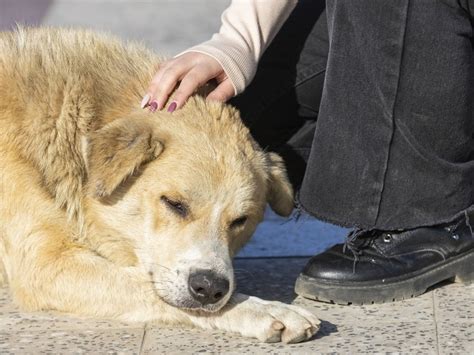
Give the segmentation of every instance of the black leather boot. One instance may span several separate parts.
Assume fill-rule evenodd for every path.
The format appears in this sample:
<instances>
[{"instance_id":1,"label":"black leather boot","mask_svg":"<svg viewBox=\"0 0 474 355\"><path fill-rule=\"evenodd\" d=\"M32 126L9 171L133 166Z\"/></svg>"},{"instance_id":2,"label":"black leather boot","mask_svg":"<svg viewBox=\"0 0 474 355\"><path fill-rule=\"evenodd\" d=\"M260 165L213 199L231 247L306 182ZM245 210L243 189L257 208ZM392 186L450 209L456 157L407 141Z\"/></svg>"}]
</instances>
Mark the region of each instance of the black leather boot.
<instances>
[{"instance_id":1,"label":"black leather boot","mask_svg":"<svg viewBox=\"0 0 474 355\"><path fill-rule=\"evenodd\" d=\"M355 230L350 233L345 245L337 245L325 252L311 258L297 280L295 288L296 293L304 297L317 300L342 304L365 304L389 302L413 297L422 294L430 287L442 281L449 280L471 283L474 279L474 214L466 215L450 224L394 232Z\"/></svg>"}]
</instances>

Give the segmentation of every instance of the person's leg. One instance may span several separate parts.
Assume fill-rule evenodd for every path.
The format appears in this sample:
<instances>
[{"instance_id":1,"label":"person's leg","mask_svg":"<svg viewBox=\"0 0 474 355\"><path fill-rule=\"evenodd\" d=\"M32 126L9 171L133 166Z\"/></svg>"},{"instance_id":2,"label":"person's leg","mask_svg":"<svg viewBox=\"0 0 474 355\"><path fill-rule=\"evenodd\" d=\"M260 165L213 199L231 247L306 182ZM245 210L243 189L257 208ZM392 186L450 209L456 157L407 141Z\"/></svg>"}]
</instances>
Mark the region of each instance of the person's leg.
<instances>
[{"instance_id":1,"label":"person's leg","mask_svg":"<svg viewBox=\"0 0 474 355\"><path fill-rule=\"evenodd\" d=\"M253 136L263 148L278 152L285 160L290 179L296 189L301 184L312 142L324 80L328 47L327 26L324 1L301 0L261 59L255 78L246 90L230 102L240 110L242 119L250 129Z\"/></svg>"},{"instance_id":2,"label":"person's leg","mask_svg":"<svg viewBox=\"0 0 474 355\"><path fill-rule=\"evenodd\" d=\"M349 2L333 0L327 6L330 46L322 99L312 147L299 197L300 205L312 215L342 225L363 228L352 233L345 247L338 246L312 259L299 278L296 289L298 293L308 297L330 301L364 303L392 301L420 294L430 286L445 279L457 277L465 281L474 280L474 238L471 226L474 221L474 119L473 115L474 73L472 14L467 2L451 0L440 1L422 0Z\"/></svg>"},{"instance_id":3,"label":"person's leg","mask_svg":"<svg viewBox=\"0 0 474 355\"><path fill-rule=\"evenodd\" d=\"M455 0L436 1L422 0L345 2L347 1L328 1L330 48L322 101L307 172L301 189L300 202L308 212L341 225L383 229L405 229L451 221L454 216L472 205L474 190L472 183L474 177L473 142L474 123L473 114L474 76L473 33L470 14Z\"/></svg>"},{"instance_id":4,"label":"person's leg","mask_svg":"<svg viewBox=\"0 0 474 355\"><path fill-rule=\"evenodd\" d=\"M339 246L311 259L299 278L296 289L298 293L311 298L347 303L385 302L417 295L435 282L452 277L468 282L473 279L473 240L467 210L472 203L472 107L467 97L472 97L472 30L468 13L456 3L408 2L374 2L360 6L356 3L330 1L328 14L331 47L328 68L324 72L328 50L325 16L316 16L304 6L318 6L303 1L263 57L255 79L246 92L233 100L257 141L267 149L275 150L284 156L294 185L298 189L311 151L304 182L299 194L299 204L311 214L342 225L364 227L374 231L357 230L350 234L346 247ZM415 137L424 138L422 150L400 130L400 123L407 123ZM434 106L431 124L426 120L415 120L417 114ZM446 125L446 116L451 120L440 136L436 127ZM404 281L385 286L386 280ZM455 219L455 214L464 210L467 214ZM446 154L439 159L434 158L440 151ZM422 127L411 127L412 122L421 123ZM397 229L397 232L382 232L388 229Z\"/></svg>"}]
</instances>

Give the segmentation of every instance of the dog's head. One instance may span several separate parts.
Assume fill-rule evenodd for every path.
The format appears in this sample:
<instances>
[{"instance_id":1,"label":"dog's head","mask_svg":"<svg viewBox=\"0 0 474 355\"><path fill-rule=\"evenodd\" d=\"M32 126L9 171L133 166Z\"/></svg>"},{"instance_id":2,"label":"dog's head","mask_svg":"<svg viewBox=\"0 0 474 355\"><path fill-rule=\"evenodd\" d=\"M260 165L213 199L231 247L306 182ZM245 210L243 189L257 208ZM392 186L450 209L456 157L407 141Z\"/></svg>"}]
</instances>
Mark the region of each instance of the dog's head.
<instances>
[{"instance_id":1,"label":"dog's head","mask_svg":"<svg viewBox=\"0 0 474 355\"><path fill-rule=\"evenodd\" d=\"M235 286L231 259L249 239L262 219L267 202L280 215L288 216L293 208L293 192L287 177L282 159L276 154L263 152L253 140L248 130L241 122L237 111L229 106L217 103L208 103L199 98L193 98L184 108L172 114L160 113L141 113L112 122L93 134L89 142L88 155L89 177L88 189L94 199L98 218L119 235L130 240L134 246L140 264L150 275L157 294L166 302L176 307L216 311L228 301Z\"/></svg>"}]
</instances>

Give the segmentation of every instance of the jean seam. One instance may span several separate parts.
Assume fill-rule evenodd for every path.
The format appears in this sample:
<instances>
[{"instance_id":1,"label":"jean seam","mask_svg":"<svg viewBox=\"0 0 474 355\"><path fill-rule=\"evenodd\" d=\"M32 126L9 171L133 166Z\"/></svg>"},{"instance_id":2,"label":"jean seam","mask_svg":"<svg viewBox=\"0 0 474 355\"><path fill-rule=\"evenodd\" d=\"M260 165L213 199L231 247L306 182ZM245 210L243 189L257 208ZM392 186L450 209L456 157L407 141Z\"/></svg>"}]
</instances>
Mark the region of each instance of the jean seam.
<instances>
[{"instance_id":1,"label":"jean seam","mask_svg":"<svg viewBox=\"0 0 474 355\"><path fill-rule=\"evenodd\" d=\"M294 88L295 88L318 75L326 71L326 65L321 65L318 63L313 64L315 65L311 65L303 69L300 73L296 75ZM307 72L311 72L308 75Z\"/></svg>"},{"instance_id":2,"label":"jean seam","mask_svg":"<svg viewBox=\"0 0 474 355\"><path fill-rule=\"evenodd\" d=\"M406 13L405 24L403 33L402 48L398 68L398 76L397 85L395 93L395 97L393 101L391 113L391 122L392 126L386 160L385 160L383 176L382 181L382 187L379 194L378 198L377 207L377 211L373 225L377 225L379 221L378 220L380 216L380 211L384 193L388 171L390 163L390 156L392 151L394 135L395 135L395 124L396 126L395 117L395 112L397 104L397 100L399 95L399 88L401 79L402 69L402 65L403 61L406 37L408 24L409 10L410 1L407 1L406 9Z\"/></svg>"}]
</instances>

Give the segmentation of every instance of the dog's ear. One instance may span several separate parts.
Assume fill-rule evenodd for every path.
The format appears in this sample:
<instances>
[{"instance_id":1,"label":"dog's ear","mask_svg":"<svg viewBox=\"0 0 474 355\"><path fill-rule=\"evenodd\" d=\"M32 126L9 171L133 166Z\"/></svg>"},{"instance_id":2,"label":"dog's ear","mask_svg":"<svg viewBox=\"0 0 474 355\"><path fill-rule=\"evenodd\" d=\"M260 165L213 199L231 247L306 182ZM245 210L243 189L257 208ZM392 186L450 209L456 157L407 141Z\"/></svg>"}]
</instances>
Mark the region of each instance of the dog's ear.
<instances>
[{"instance_id":1,"label":"dog's ear","mask_svg":"<svg viewBox=\"0 0 474 355\"><path fill-rule=\"evenodd\" d=\"M270 152L266 154L268 166L269 186L267 199L269 204L273 211L282 216L289 216L294 208L294 195L292 186L288 178L284 162L282 158L278 154Z\"/></svg>"},{"instance_id":2,"label":"dog's ear","mask_svg":"<svg viewBox=\"0 0 474 355\"><path fill-rule=\"evenodd\" d=\"M151 123L143 119L132 117L114 121L95 132L89 137L87 150L88 172L88 179L89 193L96 197L100 198L110 196L114 191L125 179L136 171L141 165L154 159L162 152L163 146L156 136Z\"/></svg>"}]
</instances>

